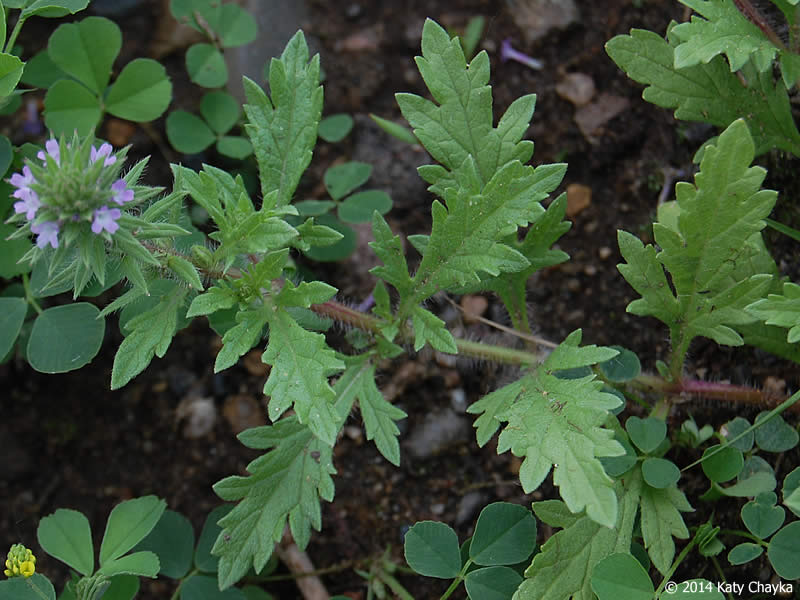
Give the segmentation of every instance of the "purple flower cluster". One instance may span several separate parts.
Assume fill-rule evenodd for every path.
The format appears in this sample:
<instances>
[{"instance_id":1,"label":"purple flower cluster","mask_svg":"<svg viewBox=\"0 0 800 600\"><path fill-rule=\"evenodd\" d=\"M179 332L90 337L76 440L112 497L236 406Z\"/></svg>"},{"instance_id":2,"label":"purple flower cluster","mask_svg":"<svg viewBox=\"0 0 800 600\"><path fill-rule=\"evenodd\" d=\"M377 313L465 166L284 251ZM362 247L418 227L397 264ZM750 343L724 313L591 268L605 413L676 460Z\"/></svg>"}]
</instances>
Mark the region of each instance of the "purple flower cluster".
<instances>
[{"instance_id":1,"label":"purple flower cluster","mask_svg":"<svg viewBox=\"0 0 800 600\"><path fill-rule=\"evenodd\" d=\"M38 184L30 167L25 165L20 173L13 173L9 181L16 189L12 195L19 200L14 205L15 214L24 214L27 221L31 222L31 232L37 235L36 243L39 248L45 248L48 244L53 248L59 248L58 234L65 218L34 223L37 212L44 206L33 186ZM122 213L119 208L102 205L91 213L91 231L99 236L103 231L113 234L120 228L117 222ZM118 161L110 144L104 142L99 148L91 147L89 166L101 160L105 168L113 165ZM111 199L116 205L121 206L134 199L134 191L128 188L125 180L120 178L111 185ZM61 166L61 155L59 141L50 138L45 145L45 151L38 152L37 158L42 160L46 169L49 161L53 161L56 166ZM80 216L76 214L72 216L72 221L80 221Z\"/></svg>"}]
</instances>

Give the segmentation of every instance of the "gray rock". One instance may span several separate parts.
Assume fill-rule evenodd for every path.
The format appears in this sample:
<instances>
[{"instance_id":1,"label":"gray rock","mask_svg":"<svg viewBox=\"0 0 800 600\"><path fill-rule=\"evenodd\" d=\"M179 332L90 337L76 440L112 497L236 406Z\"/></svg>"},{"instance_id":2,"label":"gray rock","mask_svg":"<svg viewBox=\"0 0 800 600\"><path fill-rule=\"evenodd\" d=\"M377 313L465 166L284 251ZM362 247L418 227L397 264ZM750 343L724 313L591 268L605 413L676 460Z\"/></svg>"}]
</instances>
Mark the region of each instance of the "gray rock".
<instances>
[{"instance_id":1,"label":"gray rock","mask_svg":"<svg viewBox=\"0 0 800 600\"><path fill-rule=\"evenodd\" d=\"M450 447L466 441L471 433L470 421L464 417L456 414L452 409L448 408L440 412L429 414L423 422L412 429L410 436L403 444L407 453L412 459L423 460L437 454Z\"/></svg>"}]
</instances>

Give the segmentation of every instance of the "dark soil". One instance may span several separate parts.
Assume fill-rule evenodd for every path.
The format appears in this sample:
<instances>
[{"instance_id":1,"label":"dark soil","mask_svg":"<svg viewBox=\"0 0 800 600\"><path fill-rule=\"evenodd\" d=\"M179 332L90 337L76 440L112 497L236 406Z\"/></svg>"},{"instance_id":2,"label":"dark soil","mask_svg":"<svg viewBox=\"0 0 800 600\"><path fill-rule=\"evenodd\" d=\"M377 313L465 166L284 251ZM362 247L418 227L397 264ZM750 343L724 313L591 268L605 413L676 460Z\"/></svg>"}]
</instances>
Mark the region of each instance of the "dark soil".
<instances>
[{"instance_id":1,"label":"dark soil","mask_svg":"<svg viewBox=\"0 0 800 600\"><path fill-rule=\"evenodd\" d=\"M662 32L670 20L686 18L678 2L613 0L603 3L581 3L581 22L527 44L506 2L474 0L413 0L343 4L311 0L307 33L316 38L325 71L325 115L344 112L356 115L356 129L342 144L320 144L299 196L322 198L321 175L334 160L363 159L375 165L371 185L389 190L396 206L387 217L396 233L428 233L431 196L413 169L429 161L425 154L380 135L365 115L372 112L387 118L399 118L394 91L426 92L413 65L425 16L458 30L474 15L485 15L488 26L482 42L491 57L496 116L521 94L537 93L537 109L527 137L536 141L535 164L564 161L570 164L563 186L581 184L591 188L591 204L574 216L572 228L557 245L572 257L569 262L541 273L529 283L529 311L536 334L557 342L582 327L584 343L623 345L637 353L648 372L668 353L667 331L659 322L626 314L625 307L636 296L617 271L616 231L621 228L648 240L666 169L691 169L691 155L707 133L675 121L670 113L641 101L641 89L612 64L602 45L613 36L637 27ZM188 515L198 532L208 511L219 503L210 486L227 475L240 474L257 453L244 448L234 436L237 408L256 407L256 424L266 422L258 350L220 376L211 371L219 339L201 319L175 337L167 355L121 391L108 391L113 354L121 338L115 323L109 320L107 344L90 366L78 372L55 376L38 375L19 359L0 366L5 390L0 431L0 549L18 541L35 548L37 520L62 506L77 509L88 515L98 540L111 507L123 500L153 493L166 499L170 508ZM480 507L499 499L524 504L555 495L550 482L529 496L515 483L520 461L507 454L498 457L494 442L479 450L469 429L431 459L413 459L406 451L401 468L393 468L364 437L359 414L354 414L335 450L336 502L323 505L323 531L313 536L307 551L317 568L344 567L323 578L330 592L366 598L363 582L350 567L362 566L388 548L401 564L403 531L418 520L436 519L454 526L462 540L469 535ZM424 354L396 361L381 372L379 383L409 415L403 434L404 445L428 414L457 405L461 391L470 404L514 373L497 367L436 360ZM720 348L709 342L696 342L686 369L705 378L761 386L770 375L795 390L800 382L797 366L753 350ZM570 71L590 75L599 92L626 98L629 108L600 126L589 141L573 120L575 107L555 93L555 84ZM316 269L316 275L340 289L344 300L362 301L375 283L367 270L376 263L363 243L353 260ZM121 21L126 45L121 61L145 54L162 13L161 3L144 2L145 10ZM681 485L698 511L686 518L691 527L704 522L716 508L716 523L739 529L737 501L709 505L696 499L704 490L702 478L688 471ZM211 398L219 413L212 431L195 440L187 436L176 411L196 397ZM675 428L691 413L699 424L720 425L738 413L752 418L757 411L699 401L681 405L669 419ZM169 186L168 169L153 135L163 130L163 120L151 131L132 129L130 140L139 154L154 154L148 176L153 183ZM193 106L200 93L186 81L181 50L164 59L174 80L177 106ZM512 38L516 47L543 60L547 68L536 72L514 62L500 64L497 51L503 38ZM433 307L468 337L514 343L479 324L460 324L453 308L444 301ZM447 585L443 582L401 575L400 579L418 599L438 597ZM783 269L798 269L797 251L771 231L766 234ZM784 176L771 184L780 190L791 184L796 164L785 157L763 157L764 165L781 165ZM168 598L174 589L170 582L144 582L139 598ZM776 219L800 228L798 208L782 198ZM348 51L341 42L356 34L374 37L375 47ZM748 572L728 573L738 580L766 580L758 573L767 563L755 561ZM39 553L38 569L52 575L65 573L58 562ZM293 582L266 587L279 598L299 597ZM508 322L498 301L490 297L486 317ZM794 454L783 459L778 480L798 461ZM684 465L697 457L686 450L674 458ZM682 575L700 578L692 558ZM183 163L200 166L197 157L186 157ZM719 577L708 569L704 575L714 581Z\"/></svg>"}]
</instances>

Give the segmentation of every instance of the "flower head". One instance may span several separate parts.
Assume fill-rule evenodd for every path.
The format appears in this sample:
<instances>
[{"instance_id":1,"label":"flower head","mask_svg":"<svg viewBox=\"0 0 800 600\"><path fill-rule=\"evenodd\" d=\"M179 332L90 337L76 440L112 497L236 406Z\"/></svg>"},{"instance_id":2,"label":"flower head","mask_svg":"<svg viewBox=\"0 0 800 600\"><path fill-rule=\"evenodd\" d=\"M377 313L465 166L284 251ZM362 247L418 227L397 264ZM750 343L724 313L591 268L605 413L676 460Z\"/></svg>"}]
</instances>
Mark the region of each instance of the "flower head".
<instances>
[{"instance_id":1,"label":"flower head","mask_svg":"<svg viewBox=\"0 0 800 600\"><path fill-rule=\"evenodd\" d=\"M26 190L30 190L30 185L36 182L29 166L25 165L22 170L22 174L14 173L9 180L12 186L19 188L14 192L13 197L22 198Z\"/></svg>"},{"instance_id":2,"label":"flower head","mask_svg":"<svg viewBox=\"0 0 800 600\"><path fill-rule=\"evenodd\" d=\"M111 144L90 138L81 140L77 133L70 139L48 139L43 150L37 155L39 160L28 160L20 172L12 174L8 180L14 188L14 215L10 218L34 236L35 247L29 258L32 265L43 256L39 250L77 246L84 256L89 247L95 248L96 235L102 235L107 242L126 222L118 222L124 211L123 206L136 203L135 190L130 188L137 182L133 178L130 184L121 177L127 150L115 151Z\"/></svg>"},{"instance_id":3,"label":"flower head","mask_svg":"<svg viewBox=\"0 0 800 600\"><path fill-rule=\"evenodd\" d=\"M117 160L116 156L110 155L113 149L110 143L103 143L98 150L93 146L91 147L90 164L94 163L99 159L104 157L104 166L112 166Z\"/></svg>"},{"instance_id":4,"label":"flower head","mask_svg":"<svg viewBox=\"0 0 800 600\"><path fill-rule=\"evenodd\" d=\"M51 139L46 142L45 147L48 155L49 155L55 160L56 164L60 164L60 149L58 141L54 139ZM47 157L44 151L39 151L37 154L37 158L38 158L46 163L47 161Z\"/></svg>"},{"instance_id":5,"label":"flower head","mask_svg":"<svg viewBox=\"0 0 800 600\"><path fill-rule=\"evenodd\" d=\"M35 571L35 564L36 560L31 551L21 544L13 544L9 550L5 564L4 574L9 578L16 577L29 577L33 575Z\"/></svg>"},{"instance_id":6,"label":"flower head","mask_svg":"<svg viewBox=\"0 0 800 600\"><path fill-rule=\"evenodd\" d=\"M36 193L26 187L15 192L15 197L21 198L19 202L14 203L15 214L25 213L27 221L33 220L37 211L41 205L41 203Z\"/></svg>"},{"instance_id":7,"label":"flower head","mask_svg":"<svg viewBox=\"0 0 800 600\"><path fill-rule=\"evenodd\" d=\"M36 243L38 247L43 249L48 244L50 244L52 248L58 248L59 244L58 238L59 226L58 222L49 221L31 225L31 231L38 236L37 237Z\"/></svg>"},{"instance_id":8,"label":"flower head","mask_svg":"<svg viewBox=\"0 0 800 600\"><path fill-rule=\"evenodd\" d=\"M133 200L134 198L134 191L127 188L127 184L123 179L119 179L110 186L113 194L113 199L117 204L122 205Z\"/></svg>"},{"instance_id":9,"label":"flower head","mask_svg":"<svg viewBox=\"0 0 800 600\"><path fill-rule=\"evenodd\" d=\"M102 206L102 207L94 211L94 217L91 228L92 232L96 234L100 234L104 230L111 234L115 233L119 228L119 224L115 221L121 217L121 210L117 208L110 209L106 206Z\"/></svg>"}]
</instances>

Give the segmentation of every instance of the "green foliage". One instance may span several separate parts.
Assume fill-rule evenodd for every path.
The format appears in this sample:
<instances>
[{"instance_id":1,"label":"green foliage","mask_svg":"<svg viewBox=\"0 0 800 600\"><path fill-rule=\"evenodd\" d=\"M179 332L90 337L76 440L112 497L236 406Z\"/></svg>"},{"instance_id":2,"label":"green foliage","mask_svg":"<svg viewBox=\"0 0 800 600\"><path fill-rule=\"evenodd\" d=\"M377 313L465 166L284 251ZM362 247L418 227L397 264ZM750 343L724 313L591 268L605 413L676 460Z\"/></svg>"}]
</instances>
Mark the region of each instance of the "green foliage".
<instances>
[{"instance_id":1,"label":"green foliage","mask_svg":"<svg viewBox=\"0 0 800 600\"><path fill-rule=\"evenodd\" d=\"M720 55L706 62L678 68L676 49L682 41L673 28L668 31L668 41L651 31L632 29L630 35L615 37L606 44L607 53L633 80L647 85L643 93L643 99L665 108L674 108L676 118L691 121L701 121L725 128L741 117L745 120L753 136L756 154L761 154L772 148L779 148L800 156L800 134L794 124L786 88L782 82L774 83L770 69L760 71L750 62L745 63L739 71L744 79L745 86ZM730 5L730 2L704 2L707 5ZM720 45L710 47L711 52L719 52ZM732 50L738 47L735 41L727 46Z\"/></svg>"},{"instance_id":2,"label":"green foliage","mask_svg":"<svg viewBox=\"0 0 800 600\"><path fill-rule=\"evenodd\" d=\"M604 471L598 456L619 456L626 451L613 437L613 432L602 427L609 411L620 404L618 397L600 391L602 385L593 375L573 380L558 378L556 371L589 365L609 359L616 354L615 350L593 346L579 347L581 335L579 330L570 335L540 366L504 391L497 391L470 407L469 412L478 413L491 412L496 420L494 424L476 423L484 426L484 439L499 427L501 422L507 423L498 440L498 452L510 451L524 460L520 472L520 480L526 492L536 490L555 464L554 481L570 510L577 513L585 508L590 518L610 528L617 520L617 505L613 481Z\"/></svg>"},{"instance_id":3,"label":"green foliage","mask_svg":"<svg viewBox=\"0 0 800 600\"><path fill-rule=\"evenodd\" d=\"M641 364L637 355L631 351L619 346L611 346L611 348L618 351L618 355L605 362L599 363L598 367L600 371L607 380L614 382L620 382L629 381L637 377L641 372Z\"/></svg>"},{"instance_id":4,"label":"green foliage","mask_svg":"<svg viewBox=\"0 0 800 600\"><path fill-rule=\"evenodd\" d=\"M319 248L312 248L307 254L313 258L323 261L340 260L350 254L355 248L355 234L345 223L356 223L369 222L376 211L382 215L392 209L392 201L389 195L382 190L370 189L352 193L369 180L373 166L362 162L352 161L336 165L327 169L323 177L325 187L333 201L306 200L294 205L302 216L322 216L319 222L324 222L343 234L345 238L336 246L325 248L321 253ZM338 219L326 213L333 208L337 209Z\"/></svg>"},{"instance_id":5,"label":"green foliage","mask_svg":"<svg viewBox=\"0 0 800 600\"><path fill-rule=\"evenodd\" d=\"M32 367L38 371L46 373L61 373L81 368L90 362L99 351L105 332L105 321L99 317L100 311L92 304L82 302L69 305L52 307L42 312L34 321L28 342L26 355Z\"/></svg>"},{"instance_id":6,"label":"green foliage","mask_svg":"<svg viewBox=\"0 0 800 600\"><path fill-rule=\"evenodd\" d=\"M346 114L335 114L322 119L319 125L319 137L324 140L331 143L340 141L348 135L353 127L353 118Z\"/></svg>"},{"instance_id":7,"label":"green foliage","mask_svg":"<svg viewBox=\"0 0 800 600\"><path fill-rule=\"evenodd\" d=\"M166 503L153 495L123 502L116 506L109 517L101 544L98 570L94 571L94 553L89 522L81 512L67 509L60 509L41 520L37 532L38 543L48 554L64 562L84 576L77 580L72 592L78 599L95 599L102 590L128 575L156 578L159 568L159 560L155 553L145 550L126 554L151 532L165 510ZM116 597L131 598L133 594ZM132 593L139 588L137 584ZM128 584L121 582L128 589Z\"/></svg>"},{"instance_id":8,"label":"green foliage","mask_svg":"<svg viewBox=\"0 0 800 600\"><path fill-rule=\"evenodd\" d=\"M775 325L789 329L787 339L790 344L800 342L800 285L785 281L782 294L769 294L767 298L759 300L746 307L746 311L770 325Z\"/></svg>"},{"instance_id":9,"label":"green foliage","mask_svg":"<svg viewBox=\"0 0 800 600\"><path fill-rule=\"evenodd\" d=\"M344 365L327 346L323 335L305 330L286 312L279 312L269 316L270 340L262 360L273 367L264 386L264 393L270 396L268 411L270 418L275 422L292 404L300 423L307 425L315 436L328 445L333 446L338 430L338 421L333 402L336 394L327 381L329 376L343 369Z\"/></svg>"},{"instance_id":10,"label":"green foliage","mask_svg":"<svg viewBox=\"0 0 800 600\"><path fill-rule=\"evenodd\" d=\"M163 357L179 327L179 318L185 313L187 300L189 295L187 289L174 288L172 293L162 295L157 305L131 319L126 326L127 334L115 356L111 384L112 390L121 387L146 368L154 356Z\"/></svg>"},{"instance_id":11,"label":"green foliage","mask_svg":"<svg viewBox=\"0 0 800 600\"><path fill-rule=\"evenodd\" d=\"M727 58L732 72L739 70L750 59L760 72L769 69L778 50L757 26L749 21L737 8L733 3L716 0L680 0L686 5L704 17L693 16L691 21L676 26L671 30L680 42L675 49L675 68L679 69L709 62L718 55L725 54Z\"/></svg>"},{"instance_id":12,"label":"green foliage","mask_svg":"<svg viewBox=\"0 0 800 600\"><path fill-rule=\"evenodd\" d=\"M152 552L158 556L160 564L159 574L175 579L183 578L188 572L192 564L195 542L194 532L191 524L186 517L172 510L167 510L162 513L160 518L149 534L133 548L138 551L147 550Z\"/></svg>"},{"instance_id":13,"label":"green foliage","mask_svg":"<svg viewBox=\"0 0 800 600\"><path fill-rule=\"evenodd\" d=\"M541 205L563 182L566 164L528 166L534 144L524 138L535 108L535 95L522 96L495 122L486 52L466 61L480 33L477 20L465 45L432 21L425 22L418 66L433 99L399 93L396 100L414 132L376 118L384 130L425 148L437 163L418 169L434 195L431 232L406 237L422 257L412 276L401 239L382 216L392 208L391 197L379 190L359 190L370 178L372 166L350 161L330 167L322 178L331 200L293 200L317 139L340 140L353 125L347 114L323 120L319 57L312 57L300 31L269 65L269 97L255 82L245 80L248 141L230 133L240 123L240 106L227 92L210 91L200 101L200 116L178 110L167 118L167 137L182 152L201 152L215 143L218 153L242 159L253 150L261 179L260 199L253 199L243 177L206 164L200 172L173 164L174 190L167 196L137 183L146 161L136 164L123 178L135 199L101 198L137 207L119 217L119 231L90 237L69 229L51 249L26 242L36 218L1 231L20 247L3 246L0 275L25 277L0 297L0 356L21 349L35 368L53 373L83 365L99 351L106 316L117 309L124 339L114 360L111 388L122 387L168 349L175 333L202 315L223 338L213 369L220 372L266 339L261 360L271 367L264 386L271 423L239 434L244 445L264 452L247 466L248 475L227 477L213 487L228 504L210 514L196 544L191 523L153 496L122 503L110 514L96 568L89 520L64 508L41 520L40 546L78 572L62 598L128 600L138 592L138 576L178 578L181 600L267 598L263 589L231 587L253 568L261 577L275 568L275 547L287 527L301 549L322 525L320 500L333 501L333 446L357 403L367 437L393 466L401 464L398 421L408 415L385 399L375 380L386 361L410 347L523 365L518 377L470 405L480 447L500 431L496 449L523 458L518 476L526 494L540 487L551 472L562 499L534 503L538 518L558 530L534 553L538 524L526 508L499 502L482 509L473 537L462 544L448 525L422 521L407 531L404 550L409 565L419 574L453 580L445 598L463 582L468 597L493 600L691 597L693 593L661 589L692 549L702 557L720 556L730 537L745 537L726 554L731 564L744 564L764 554L780 578L799 578L798 521L786 517L800 514L800 469L785 475L778 506L778 470L756 453L785 452L798 445L798 430L779 416L797 397L750 422L737 416L718 433L687 418L679 432L669 432L665 416L675 396L700 392L741 394L741 387L688 380L683 365L692 338L702 335L727 346L747 343L797 358L799 285L781 280L760 234L777 194L760 188L766 171L750 166L755 154L774 148L800 150L786 92L800 74L800 60L725 0L684 0L704 17L670 28L668 41L638 30L608 42L609 53L632 77L649 85L644 96L687 117L727 128L704 147L696 182L676 185L676 200L660 206L652 245L619 231L622 274L640 295L627 307L630 313L657 317L670 328L670 364L656 363L661 376L642 374L638 356L621 347L581 346L581 329L573 332L547 355L535 353L526 311L530 276L569 257L552 245L568 230L565 194ZM108 87L122 39L115 24L94 17L56 30L47 55L31 62L30 80L48 83L48 123L93 128L105 110L127 119L150 120L169 85L159 64L134 59ZM228 82L221 49L253 40L256 24L238 5L214 0L172 0L173 14L209 38L186 53L191 80L212 88ZM528 345L524 351L459 339L424 302L439 293L462 294L495 291ZM340 260L357 245L350 224L371 221L377 265L372 314L335 303L335 287L307 278L306 264L295 264L293 248L313 260ZM740 502L745 531L724 529L710 521L689 529L683 515L694 510L681 489L673 444L696 450L715 434L720 443L703 450L702 468L711 485L700 501ZM84 171L104 167L92 142L74 138L75 154L66 141L48 143L44 164L30 161L31 176L17 173L5 188L17 198L44 189L44 176L63 160ZM371 592L410 597L396 578L389 553L362 571ZM124 278L127 287L102 310L87 302L41 308L38 301L67 291L94 298ZM62 13L80 2L10 3L25 15ZM0 583L0 598L38 588L40 598L56 595L38 574L27 586ZM325 333L334 318L347 324L348 355L333 350ZM644 405L659 397L649 415L615 418L630 398ZM191 226L184 197L198 204L208 235ZM15 163L12 148L0 138L0 171ZM17 82L18 58L0 83ZM692 580L712 597L721 597L706 580ZM773 81L772 60L779 60L783 83ZM651 566L666 579L657 588L648 574ZM81 214L67 213L55 226L80 220ZM675 539L688 540L676 562ZM0 206L9 214L13 199Z\"/></svg>"},{"instance_id":14,"label":"green foliage","mask_svg":"<svg viewBox=\"0 0 800 600\"><path fill-rule=\"evenodd\" d=\"M46 125L57 134L77 131L84 136L97 126L105 110L120 118L136 121L149 121L157 118L165 111L171 99L172 88L163 66L151 59L136 59L123 68L113 85L108 87L112 66L121 48L121 32L117 25L103 17L90 17L77 23L62 24L52 35L48 45L49 58L61 71L75 79L60 79L51 86L45 98Z\"/></svg>"},{"instance_id":15,"label":"green foliage","mask_svg":"<svg viewBox=\"0 0 800 600\"><path fill-rule=\"evenodd\" d=\"M651 600L655 591L649 576L642 566L632 555L625 553L614 553L597 563L592 573L591 586L599 600L623 599L628 600Z\"/></svg>"},{"instance_id":16,"label":"green foliage","mask_svg":"<svg viewBox=\"0 0 800 600\"><path fill-rule=\"evenodd\" d=\"M425 521L416 523L405 535L404 550L407 562L413 570L425 576L455 580L450 587L450 592L463 581L469 598L473 599L510 600L521 583L520 575L507 565L516 565L527 559L533 551L536 537L536 522L528 510L523 507L498 501L483 508L475 527L475 533L460 551L456 533L444 523Z\"/></svg>"},{"instance_id":17,"label":"green foliage","mask_svg":"<svg viewBox=\"0 0 800 600\"><path fill-rule=\"evenodd\" d=\"M735 121L719 138L717 144L707 148L694 186L680 182L676 187L677 202L680 212L677 222L654 223L654 239L661 249L658 254L652 245L645 246L632 235L621 231L618 236L621 252L626 262L617 268L642 297L629 304L627 310L633 314L654 316L668 325L676 356L681 360L692 339L699 335L709 337L721 344L740 345L744 342L734 327L751 323L753 318L744 309L763 294L771 282L771 274L755 274L743 279L736 278L737 261L746 260L751 256L749 247L740 242L758 236L775 201L775 192L759 189L765 174L764 169L748 166L753 158L753 142L743 121ZM670 272L674 293L667 282L664 267Z\"/></svg>"},{"instance_id":18,"label":"green foliage","mask_svg":"<svg viewBox=\"0 0 800 600\"><path fill-rule=\"evenodd\" d=\"M321 517L318 498L333 501L334 485L330 475L334 473L330 446L315 437L309 428L292 416L283 419L274 425L250 429L239 435L240 440L248 447L271 451L248 464L248 477L233 476L224 479L214 485L214 490L223 500L238 501L237 506L218 522L222 529L211 552L220 558L218 570L220 589L228 588L245 574L251 565L259 572L264 568L283 532L287 519L295 540L302 549L308 543L311 527L321 528ZM349 403L340 399L337 409L340 415L349 411Z\"/></svg>"},{"instance_id":19,"label":"green foliage","mask_svg":"<svg viewBox=\"0 0 800 600\"><path fill-rule=\"evenodd\" d=\"M354 395L357 400L366 431L367 440L374 440L376 446L383 456L397 467L400 463L400 448L397 438L399 430L395 422L407 417L406 413L390 403L385 399L375 383L375 368L367 359L356 364L358 368L350 367L344 372L337 382L337 388L342 389L344 395Z\"/></svg>"},{"instance_id":20,"label":"green foliage","mask_svg":"<svg viewBox=\"0 0 800 600\"><path fill-rule=\"evenodd\" d=\"M625 479L625 485L617 481L614 488L620 507L614 527L605 527L585 515L581 516L572 515L564 503L551 501L543 506L544 510L539 510L541 503L537 502L533 504L534 513L549 525L564 528L550 537L542 546L540 552L536 554L515 597L519 600L532 600L545 597L555 600L592 600L591 573L598 562L616 552L628 552L641 488L641 478L633 476Z\"/></svg>"},{"instance_id":21,"label":"green foliage","mask_svg":"<svg viewBox=\"0 0 800 600\"><path fill-rule=\"evenodd\" d=\"M281 207L290 202L301 175L310 162L317 134L317 127L321 117L323 96L322 88L319 84L319 55L308 61L308 48L302 33L298 32L289 42L279 59L272 58L269 71L271 99L251 80L245 78L245 87L248 103L245 107L248 123L245 128L251 140L259 167L262 197L266 208Z\"/></svg>"},{"instance_id":22,"label":"green foliage","mask_svg":"<svg viewBox=\"0 0 800 600\"><path fill-rule=\"evenodd\" d=\"M461 569L461 561L457 534L447 524L431 521L417 522L406 534L404 543L406 560L411 568L422 575L445 579L451 579L457 577Z\"/></svg>"}]
</instances>

